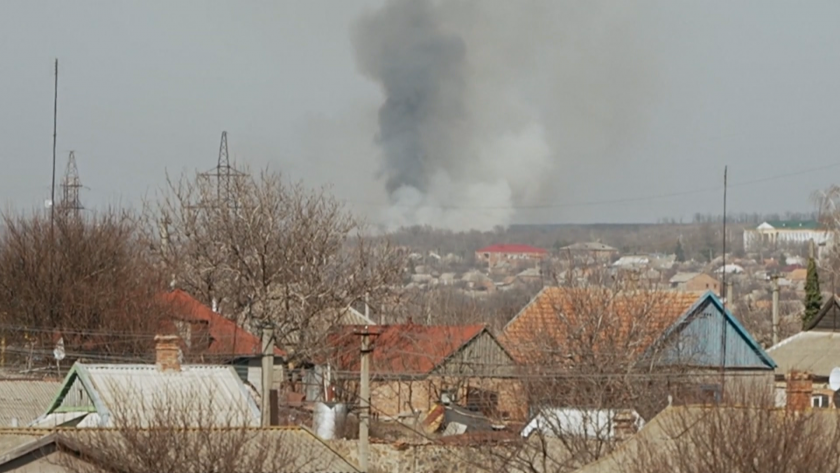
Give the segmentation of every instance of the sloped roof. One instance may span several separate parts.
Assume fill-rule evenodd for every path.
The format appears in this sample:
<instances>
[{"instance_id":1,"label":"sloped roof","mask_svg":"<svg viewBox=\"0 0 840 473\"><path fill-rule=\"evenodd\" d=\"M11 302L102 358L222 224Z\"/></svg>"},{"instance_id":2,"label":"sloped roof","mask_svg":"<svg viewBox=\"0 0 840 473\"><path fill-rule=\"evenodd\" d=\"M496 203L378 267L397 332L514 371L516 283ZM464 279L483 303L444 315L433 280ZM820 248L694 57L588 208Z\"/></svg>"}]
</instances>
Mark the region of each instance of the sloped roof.
<instances>
[{"instance_id":1,"label":"sloped roof","mask_svg":"<svg viewBox=\"0 0 840 473\"><path fill-rule=\"evenodd\" d=\"M715 442L699 446L695 444L699 437L713 438L734 439L739 433L733 429L759 425L767 426L773 415L781 418L790 414L783 409L770 409L758 407L669 406L651 420L635 435L620 444L613 452L577 470L576 473L609 473L626 470L627 465L637 465L636 471L642 471L640 466L655 460L655 468L670 465L673 471L679 471L678 460L686 455L713 454L713 451L707 451ZM814 422L806 424L812 426L827 439L833 438L840 422L840 416L836 409L819 409L809 412L807 416L813 416ZM756 471L763 471L778 461L772 456L759 456L761 463L755 465ZM757 432L764 432L767 427L761 427ZM796 425L799 429L810 430Z\"/></svg>"},{"instance_id":2,"label":"sloped roof","mask_svg":"<svg viewBox=\"0 0 840 473\"><path fill-rule=\"evenodd\" d=\"M172 432L173 448L177 448L179 441L185 447L204 448L215 446L242 449L236 453L242 465L249 465L252 461L254 467L261 467L270 471L294 471L300 473L355 473L361 471L307 428L300 426L285 426L281 427L199 430L180 430ZM10 439L9 448L0 450L0 467L53 444L64 447L72 451L83 453L86 461L100 463L107 460L103 457L100 445L105 444L110 448L107 457L112 459L121 455L124 448L126 458L141 458L152 453L133 451L131 446L125 446L126 436L121 430L104 428L95 431L82 429L26 429L0 430L0 445L3 439ZM140 431L130 434L140 436L149 431ZM194 456L197 460L202 452L195 452ZM162 435L160 430L151 435Z\"/></svg>"},{"instance_id":3,"label":"sloped roof","mask_svg":"<svg viewBox=\"0 0 840 473\"><path fill-rule=\"evenodd\" d=\"M59 381L50 381L26 379L0 379L0 427L11 427L13 419L17 419L18 426L26 426L39 416L44 413L52 401L61 385Z\"/></svg>"},{"instance_id":4,"label":"sloped roof","mask_svg":"<svg viewBox=\"0 0 840 473\"><path fill-rule=\"evenodd\" d=\"M828 313L834 309L834 311L840 311L840 297L835 295L827 298L826 299L817 315L813 317L803 329L803 330L808 331L815 329L817 326ZM836 319L829 325L834 329L840 329L840 327L834 327L834 325L838 323ZM802 308L804 311L804 303Z\"/></svg>"},{"instance_id":5,"label":"sloped roof","mask_svg":"<svg viewBox=\"0 0 840 473\"><path fill-rule=\"evenodd\" d=\"M675 284L681 284L690 281L701 274L697 272L681 272L674 275L669 281L670 283Z\"/></svg>"},{"instance_id":6,"label":"sloped roof","mask_svg":"<svg viewBox=\"0 0 840 473\"><path fill-rule=\"evenodd\" d=\"M522 253L536 253L543 254L548 252L544 249L522 244L494 244L475 251L479 253L509 253L513 254Z\"/></svg>"},{"instance_id":7,"label":"sloped roof","mask_svg":"<svg viewBox=\"0 0 840 473\"><path fill-rule=\"evenodd\" d=\"M207 324L210 338L210 345L201 354L205 355L223 357L234 357L253 356L261 354L261 342L260 338L239 326L233 321L217 313L182 290L175 290L163 295L164 300L172 304L175 309L175 316L178 320L203 322ZM285 353L279 348L275 347L274 352L276 356L281 356Z\"/></svg>"},{"instance_id":8,"label":"sloped roof","mask_svg":"<svg viewBox=\"0 0 840 473\"><path fill-rule=\"evenodd\" d=\"M434 369L487 329L485 325L439 325L429 326L410 324L386 325L368 327L374 349L371 364L371 374L376 375L425 375L431 373ZM363 326L345 326L336 328L327 338L328 357L341 371L359 372L361 339L359 335L364 328Z\"/></svg>"},{"instance_id":9,"label":"sloped roof","mask_svg":"<svg viewBox=\"0 0 840 473\"><path fill-rule=\"evenodd\" d=\"M34 426L51 426L49 415L60 407L76 380L80 381L93 405L89 407L79 407L80 411L92 411L99 417L87 423L93 426L110 426L125 419L140 426L147 426L155 421L160 409L171 409L175 412L194 412L201 418L194 421L202 426L210 425L222 427L259 425L260 416L258 407L233 367L213 365L183 365L179 371L162 371L154 365L139 365L135 364L115 365L75 363L66 377L45 415L35 422Z\"/></svg>"},{"instance_id":10,"label":"sloped roof","mask_svg":"<svg viewBox=\"0 0 840 473\"><path fill-rule=\"evenodd\" d=\"M784 374L793 369L807 371L816 376L827 377L834 367L840 366L840 333L834 332L810 331L804 331L785 339L768 349L768 353L777 363L776 374Z\"/></svg>"},{"instance_id":11,"label":"sloped roof","mask_svg":"<svg viewBox=\"0 0 840 473\"><path fill-rule=\"evenodd\" d=\"M605 288L573 288L549 287L543 289L526 307L505 326L500 341L519 363L525 363L543 358L544 354L562 346L568 346L572 339L599 319L603 323L599 327L602 343L611 345L600 349L632 348L638 354L644 351L697 302L697 295L670 291L651 291L615 292Z\"/></svg>"}]
</instances>

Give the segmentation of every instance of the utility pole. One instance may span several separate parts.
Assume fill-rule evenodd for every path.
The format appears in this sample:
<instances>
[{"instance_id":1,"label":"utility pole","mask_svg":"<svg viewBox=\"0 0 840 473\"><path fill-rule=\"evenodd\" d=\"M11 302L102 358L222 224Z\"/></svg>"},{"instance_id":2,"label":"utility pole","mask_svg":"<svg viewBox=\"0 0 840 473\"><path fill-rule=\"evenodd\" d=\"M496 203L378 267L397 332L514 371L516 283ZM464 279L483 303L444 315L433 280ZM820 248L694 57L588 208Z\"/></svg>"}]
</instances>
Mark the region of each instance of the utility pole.
<instances>
[{"instance_id":1,"label":"utility pole","mask_svg":"<svg viewBox=\"0 0 840 473\"><path fill-rule=\"evenodd\" d=\"M369 433L370 411L370 355L372 351L370 343L370 334L368 326L366 324L361 334L361 359L360 382L359 445L359 465L363 473L368 473L369 457Z\"/></svg>"},{"instance_id":2,"label":"utility pole","mask_svg":"<svg viewBox=\"0 0 840 473\"><path fill-rule=\"evenodd\" d=\"M274 328L266 322L262 330L262 354L261 381L262 385L261 394L261 427L269 427L271 424L271 414L272 410L271 401L271 390L273 382L274 349Z\"/></svg>"},{"instance_id":3,"label":"utility pole","mask_svg":"<svg viewBox=\"0 0 840 473\"><path fill-rule=\"evenodd\" d=\"M773 345L779 344L779 293L778 274L774 274L771 276L772 284L772 339Z\"/></svg>"}]
</instances>

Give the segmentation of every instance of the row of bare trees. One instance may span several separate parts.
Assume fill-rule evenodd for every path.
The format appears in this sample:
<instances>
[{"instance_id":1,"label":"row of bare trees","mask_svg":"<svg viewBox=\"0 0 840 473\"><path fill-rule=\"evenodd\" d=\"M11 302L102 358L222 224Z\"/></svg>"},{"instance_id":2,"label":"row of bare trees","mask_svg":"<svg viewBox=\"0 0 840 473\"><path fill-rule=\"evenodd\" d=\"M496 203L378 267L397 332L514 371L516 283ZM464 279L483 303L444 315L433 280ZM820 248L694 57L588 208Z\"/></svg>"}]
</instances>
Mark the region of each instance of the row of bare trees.
<instances>
[{"instance_id":1,"label":"row of bare trees","mask_svg":"<svg viewBox=\"0 0 840 473\"><path fill-rule=\"evenodd\" d=\"M120 209L107 209L86 213L56 212L4 213L0 242L0 330L9 354L50 355L57 340L63 337L68 355L130 359L149 354L155 332L174 309L162 304L158 295L172 286L182 288L226 316L257 330L266 324L274 327L278 343L294 357L319 343L318 338L335 320L340 309L367 297L376 300L393 290L402 275L402 256L384 240L367 234L365 226L324 189L311 190L298 183L287 183L279 173L265 171L239 175L221 193L217 181L197 175L168 180L158 199L147 203L142 214Z\"/></svg>"}]
</instances>

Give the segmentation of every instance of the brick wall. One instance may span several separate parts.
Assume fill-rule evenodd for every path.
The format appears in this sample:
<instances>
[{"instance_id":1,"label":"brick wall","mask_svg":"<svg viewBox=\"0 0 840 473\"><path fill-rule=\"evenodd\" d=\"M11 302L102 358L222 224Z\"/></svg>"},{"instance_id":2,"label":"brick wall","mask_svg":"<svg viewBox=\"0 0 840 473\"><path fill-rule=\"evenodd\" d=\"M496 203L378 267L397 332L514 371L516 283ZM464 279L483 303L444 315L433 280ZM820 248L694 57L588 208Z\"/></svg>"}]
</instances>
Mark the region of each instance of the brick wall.
<instances>
[{"instance_id":1,"label":"brick wall","mask_svg":"<svg viewBox=\"0 0 840 473\"><path fill-rule=\"evenodd\" d=\"M434 376L422 380L412 381L379 381L371 383L371 403L375 414L392 417L399 414L419 411L428 412L440 399L440 394L445 390L455 390L457 403L463 405L470 387L498 393L498 402L496 409L499 417L522 421L526 420L528 409L527 400L523 393L523 387L519 381L503 378L463 378Z\"/></svg>"}]
</instances>

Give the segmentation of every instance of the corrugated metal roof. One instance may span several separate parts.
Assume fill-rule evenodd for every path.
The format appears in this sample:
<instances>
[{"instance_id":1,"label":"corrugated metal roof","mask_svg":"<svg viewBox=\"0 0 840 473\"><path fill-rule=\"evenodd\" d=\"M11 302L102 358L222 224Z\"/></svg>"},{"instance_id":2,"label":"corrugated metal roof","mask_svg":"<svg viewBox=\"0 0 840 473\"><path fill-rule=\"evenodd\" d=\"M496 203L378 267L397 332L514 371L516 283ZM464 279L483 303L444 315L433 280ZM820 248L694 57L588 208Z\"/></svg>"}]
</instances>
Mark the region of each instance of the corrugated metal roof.
<instances>
[{"instance_id":1,"label":"corrugated metal roof","mask_svg":"<svg viewBox=\"0 0 840 473\"><path fill-rule=\"evenodd\" d=\"M219 455L218 449L242 449L236 452L238 464L243 467L252 467L260 471L294 471L298 473L355 473L361 471L306 427L276 427L272 428L251 428L214 430L200 429L171 431L173 449L192 449L178 455L181 460L188 463L208 460L202 451L213 447L215 455ZM138 452L130 444L126 445L126 432L120 429L20 429L16 431L0 431L0 462L8 462L48 443L69 444L71 448L94 447L85 449L90 455L86 460L95 464L119 457L124 449L126 458L142 461L144 455L158 454L158 451ZM106 458L98 455L99 447L105 443L111 449ZM150 435L167 435L166 431L156 430ZM140 430L130 434L142 437L146 431ZM8 439L8 448L2 449L4 442Z\"/></svg>"},{"instance_id":2,"label":"corrugated metal roof","mask_svg":"<svg viewBox=\"0 0 840 473\"><path fill-rule=\"evenodd\" d=\"M0 433L0 456L23 445L27 444L40 438L42 435L23 429L19 430L21 431L12 431Z\"/></svg>"},{"instance_id":3,"label":"corrugated metal roof","mask_svg":"<svg viewBox=\"0 0 840 473\"><path fill-rule=\"evenodd\" d=\"M0 427L11 427L13 419L17 419L19 427L27 425L46 411L61 385L58 381L50 381L20 379L16 380L0 380Z\"/></svg>"},{"instance_id":4,"label":"corrugated metal roof","mask_svg":"<svg viewBox=\"0 0 840 473\"><path fill-rule=\"evenodd\" d=\"M828 376L834 367L840 366L840 333L830 332L809 331L799 333L782 341L768 349L768 353L777 364L776 373L783 374L795 369L809 372L816 376Z\"/></svg>"},{"instance_id":5,"label":"corrugated metal roof","mask_svg":"<svg viewBox=\"0 0 840 473\"><path fill-rule=\"evenodd\" d=\"M160 418L161 409L178 416L182 413L189 413L189 417L181 416L172 421L178 425L208 427L254 426L259 424L260 416L258 407L234 369L229 366L191 365L182 366L181 371L162 371L153 365L101 365L76 363L62 386L62 393L66 393L76 379L80 379L92 401L101 426L110 426L116 423L127 422L141 426L158 425L164 420ZM50 408L51 412L61 405L60 395Z\"/></svg>"}]
</instances>

